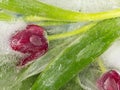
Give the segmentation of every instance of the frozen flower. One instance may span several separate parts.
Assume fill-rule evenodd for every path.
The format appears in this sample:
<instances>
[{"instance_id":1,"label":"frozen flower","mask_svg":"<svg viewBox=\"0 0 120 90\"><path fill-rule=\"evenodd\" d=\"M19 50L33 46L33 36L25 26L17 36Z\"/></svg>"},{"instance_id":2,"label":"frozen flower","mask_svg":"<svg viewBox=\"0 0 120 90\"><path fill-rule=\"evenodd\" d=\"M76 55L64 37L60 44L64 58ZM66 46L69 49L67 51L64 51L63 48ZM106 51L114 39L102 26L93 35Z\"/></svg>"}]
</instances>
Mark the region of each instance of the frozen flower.
<instances>
[{"instance_id":1,"label":"frozen flower","mask_svg":"<svg viewBox=\"0 0 120 90\"><path fill-rule=\"evenodd\" d=\"M100 77L97 82L98 90L120 90L120 75L118 74L119 73L114 70L111 70L107 72Z\"/></svg>"}]
</instances>

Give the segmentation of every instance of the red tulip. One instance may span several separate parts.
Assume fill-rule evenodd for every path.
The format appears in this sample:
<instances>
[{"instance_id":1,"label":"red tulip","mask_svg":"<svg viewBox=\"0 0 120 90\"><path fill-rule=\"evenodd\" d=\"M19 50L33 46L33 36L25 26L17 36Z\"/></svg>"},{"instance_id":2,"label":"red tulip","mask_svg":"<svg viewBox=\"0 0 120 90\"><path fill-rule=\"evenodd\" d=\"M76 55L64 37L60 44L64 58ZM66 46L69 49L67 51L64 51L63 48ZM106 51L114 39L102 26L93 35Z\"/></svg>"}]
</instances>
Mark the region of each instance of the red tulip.
<instances>
[{"instance_id":1,"label":"red tulip","mask_svg":"<svg viewBox=\"0 0 120 90\"><path fill-rule=\"evenodd\" d=\"M39 26L35 25L29 25L23 30L17 31L16 33L11 36L10 43L11 48L16 51L20 52L26 55L26 57L25 57L21 60L20 61L18 64L18 66L22 66L28 63L29 62L34 60L46 53L46 52L48 49L48 44L47 40L45 36L45 32L43 28Z\"/></svg>"},{"instance_id":2,"label":"red tulip","mask_svg":"<svg viewBox=\"0 0 120 90\"><path fill-rule=\"evenodd\" d=\"M98 90L120 90L120 75L114 70L110 70L112 71L109 71L104 74L99 78L97 82Z\"/></svg>"}]
</instances>

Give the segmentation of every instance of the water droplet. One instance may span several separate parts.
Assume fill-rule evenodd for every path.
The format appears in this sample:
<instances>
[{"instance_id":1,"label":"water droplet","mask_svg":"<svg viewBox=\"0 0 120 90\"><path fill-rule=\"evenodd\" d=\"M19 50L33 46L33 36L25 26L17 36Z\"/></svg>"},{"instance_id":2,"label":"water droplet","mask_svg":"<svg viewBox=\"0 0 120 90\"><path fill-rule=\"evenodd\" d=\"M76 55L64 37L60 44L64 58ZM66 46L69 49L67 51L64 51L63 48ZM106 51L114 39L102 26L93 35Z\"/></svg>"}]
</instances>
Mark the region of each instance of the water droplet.
<instances>
[{"instance_id":1,"label":"water droplet","mask_svg":"<svg viewBox=\"0 0 120 90\"><path fill-rule=\"evenodd\" d=\"M36 35L33 35L30 37L30 41L33 45L38 46L42 45L42 42L40 37Z\"/></svg>"},{"instance_id":2,"label":"water droplet","mask_svg":"<svg viewBox=\"0 0 120 90\"><path fill-rule=\"evenodd\" d=\"M61 63L58 69L61 70L62 66Z\"/></svg>"}]
</instances>

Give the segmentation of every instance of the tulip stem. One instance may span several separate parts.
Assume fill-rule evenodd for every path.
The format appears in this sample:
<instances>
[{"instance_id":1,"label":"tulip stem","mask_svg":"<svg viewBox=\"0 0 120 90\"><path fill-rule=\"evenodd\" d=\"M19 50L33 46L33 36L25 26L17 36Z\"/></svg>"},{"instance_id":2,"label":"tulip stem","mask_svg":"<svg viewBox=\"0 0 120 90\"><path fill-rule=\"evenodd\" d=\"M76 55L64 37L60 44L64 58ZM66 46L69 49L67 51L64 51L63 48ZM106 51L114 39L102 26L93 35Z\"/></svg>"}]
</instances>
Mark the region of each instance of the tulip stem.
<instances>
[{"instance_id":1,"label":"tulip stem","mask_svg":"<svg viewBox=\"0 0 120 90\"><path fill-rule=\"evenodd\" d=\"M76 35L80 34L88 30L96 24L97 23L93 23L86 25L79 29L68 32L65 33L52 35L48 36L48 39L49 41L58 39L70 37Z\"/></svg>"},{"instance_id":2,"label":"tulip stem","mask_svg":"<svg viewBox=\"0 0 120 90\"><path fill-rule=\"evenodd\" d=\"M99 57L98 62L98 64L103 74L104 73L107 71L107 70L103 63L103 62Z\"/></svg>"}]
</instances>

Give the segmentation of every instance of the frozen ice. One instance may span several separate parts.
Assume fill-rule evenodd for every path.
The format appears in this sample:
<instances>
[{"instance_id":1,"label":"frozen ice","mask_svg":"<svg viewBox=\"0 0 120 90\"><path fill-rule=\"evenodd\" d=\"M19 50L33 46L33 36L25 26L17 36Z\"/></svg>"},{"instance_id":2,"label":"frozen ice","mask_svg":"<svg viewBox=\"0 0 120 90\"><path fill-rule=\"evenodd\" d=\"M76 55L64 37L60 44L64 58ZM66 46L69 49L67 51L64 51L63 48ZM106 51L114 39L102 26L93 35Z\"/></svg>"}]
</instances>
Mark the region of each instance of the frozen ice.
<instances>
[{"instance_id":1,"label":"frozen ice","mask_svg":"<svg viewBox=\"0 0 120 90\"><path fill-rule=\"evenodd\" d=\"M39 1L52 5L65 9L70 10L76 11L87 12L99 12L109 10L115 9L120 7L120 1L118 0L58 0L60 1L56 0L39 0ZM116 41L101 57L104 61L106 65L107 63L107 66L111 67L115 67L119 68L118 67L120 68L120 57L119 59L120 53L120 41ZM73 25L69 26L69 27L73 27L71 26Z\"/></svg>"},{"instance_id":2,"label":"frozen ice","mask_svg":"<svg viewBox=\"0 0 120 90\"><path fill-rule=\"evenodd\" d=\"M12 21L10 22L4 21L0 21L0 55L8 54L17 53L18 55L18 52L13 51L11 47L10 46L10 42L9 42L11 35L15 33L16 31L21 30L26 27L26 23L24 21L20 20L16 21Z\"/></svg>"},{"instance_id":3,"label":"frozen ice","mask_svg":"<svg viewBox=\"0 0 120 90\"><path fill-rule=\"evenodd\" d=\"M49 4L62 8L69 10L77 11L88 12L97 12L109 10L113 9L118 8L120 7L120 4L118 0L58 0L60 1L56 0L38 0L43 2Z\"/></svg>"},{"instance_id":4,"label":"frozen ice","mask_svg":"<svg viewBox=\"0 0 120 90\"><path fill-rule=\"evenodd\" d=\"M109 68L115 68L120 70L120 40L116 41L115 41L110 48L101 55L101 59L103 60L105 65Z\"/></svg>"}]
</instances>

